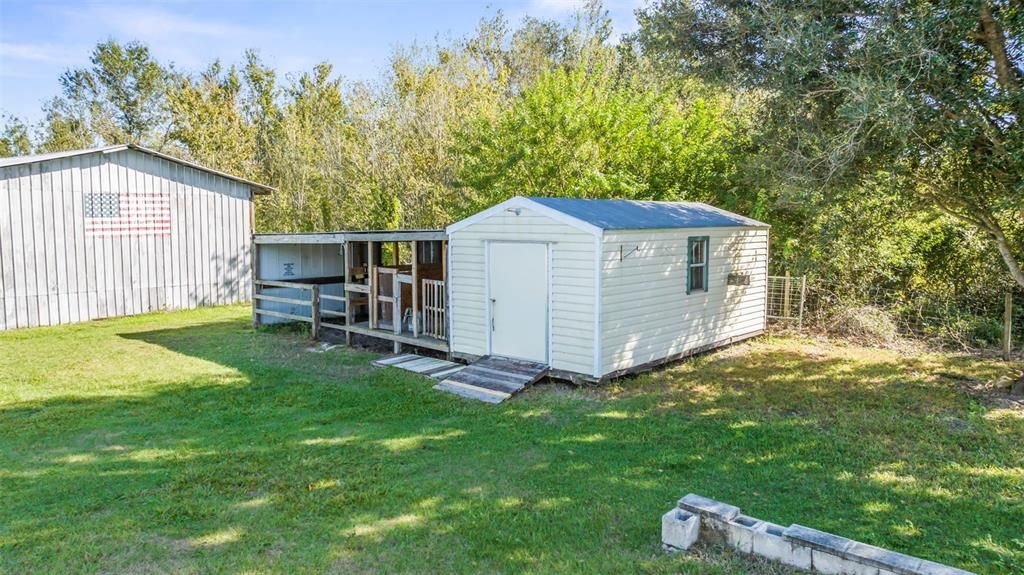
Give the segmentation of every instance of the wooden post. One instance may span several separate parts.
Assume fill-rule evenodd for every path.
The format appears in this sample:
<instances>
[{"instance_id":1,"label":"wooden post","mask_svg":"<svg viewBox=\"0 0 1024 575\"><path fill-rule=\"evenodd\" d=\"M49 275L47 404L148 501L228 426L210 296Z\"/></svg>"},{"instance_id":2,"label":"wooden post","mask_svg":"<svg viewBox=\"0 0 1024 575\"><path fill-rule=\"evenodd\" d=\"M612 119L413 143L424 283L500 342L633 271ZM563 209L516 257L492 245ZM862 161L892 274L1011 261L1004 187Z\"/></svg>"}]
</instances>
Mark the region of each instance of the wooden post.
<instances>
[{"instance_id":1,"label":"wooden post","mask_svg":"<svg viewBox=\"0 0 1024 575\"><path fill-rule=\"evenodd\" d=\"M377 298L377 280L375 244L372 240L367 242L368 253L367 257L369 276L369 288L368 301L370 310L369 327L374 330L378 327Z\"/></svg>"},{"instance_id":2,"label":"wooden post","mask_svg":"<svg viewBox=\"0 0 1024 575\"><path fill-rule=\"evenodd\" d=\"M791 318L791 298L790 294L791 288L791 282L790 273L788 270L785 274L784 283L783 306L783 317L787 319Z\"/></svg>"},{"instance_id":3,"label":"wooden post","mask_svg":"<svg viewBox=\"0 0 1024 575\"><path fill-rule=\"evenodd\" d=\"M345 320L344 325L347 327L353 324L354 314L352 310L350 293L348 288L352 281L351 273L352 265L352 256L351 242L347 241L343 244L344 272L344 280L345 284L344 288ZM350 331L346 329L345 334L346 345L351 346L352 340L352 335Z\"/></svg>"},{"instance_id":4,"label":"wooden post","mask_svg":"<svg viewBox=\"0 0 1024 575\"><path fill-rule=\"evenodd\" d=\"M252 301L253 313L252 324L254 330L260 328L260 317L256 310L258 309L259 301L256 296L260 293L258 282L260 278L258 266L258 252L259 246L255 243L254 239L250 236L251 247L252 251L250 255L251 261L252 285Z\"/></svg>"},{"instance_id":5,"label":"wooden post","mask_svg":"<svg viewBox=\"0 0 1024 575\"><path fill-rule=\"evenodd\" d=\"M806 291L806 274L801 277L801 287L799 307L798 325L798 329L802 329L802 317L804 312Z\"/></svg>"},{"instance_id":6,"label":"wooden post","mask_svg":"<svg viewBox=\"0 0 1024 575\"><path fill-rule=\"evenodd\" d=\"M393 251L393 267L397 268L400 264L399 244L396 240L392 245Z\"/></svg>"},{"instance_id":7,"label":"wooden post","mask_svg":"<svg viewBox=\"0 0 1024 575\"><path fill-rule=\"evenodd\" d=\"M419 286L418 263L418 242L414 239L411 243L412 253L411 255L412 259L412 284L411 288L412 298L412 329L413 337L418 337L419 333L419 324L418 320L419 306Z\"/></svg>"},{"instance_id":8,"label":"wooden post","mask_svg":"<svg viewBox=\"0 0 1024 575\"><path fill-rule=\"evenodd\" d=\"M392 316L393 332L396 334L401 334L402 328L402 315L401 286L398 273L396 269L392 275Z\"/></svg>"},{"instance_id":9,"label":"wooden post","mask_svg":"<svg viewBox=\"0 0 1024 575\"><path fill-rule=\"evenodd\" d=\"M1009 361L1011 357L1012 345L1012 293L1008 291L1005 295L1004 310L1003 356L1004 360Z\"/></svg>"},{"instance_id":10,"label":"wooden post","mask_svg":"<svg viewBox=\"0 0 1024 575\"><path fill-rule=\"evenodd\" d=\"M320 285L313 285L311 288L311 302L312 338L315 340L319 339L320 331Z\"/></svg>"}]
</instances>

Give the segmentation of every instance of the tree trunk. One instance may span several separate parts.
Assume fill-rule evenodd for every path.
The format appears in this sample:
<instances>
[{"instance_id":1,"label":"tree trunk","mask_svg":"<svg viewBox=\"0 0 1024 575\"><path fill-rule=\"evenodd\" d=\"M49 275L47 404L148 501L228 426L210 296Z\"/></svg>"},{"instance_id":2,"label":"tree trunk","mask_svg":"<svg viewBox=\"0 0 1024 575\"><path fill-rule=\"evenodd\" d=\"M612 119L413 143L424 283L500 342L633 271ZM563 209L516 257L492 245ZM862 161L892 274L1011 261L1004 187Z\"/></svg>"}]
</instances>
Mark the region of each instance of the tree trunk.
<instances>
[{"instance_id":1,"label":"tree trunk","mask_svg":"<svg viewBox=\"0 0 1024 575\"><path fill-rule=\"evenodd\" d=\"M1011 276L1018 285L1024 288L1024 271L1012 252L1010 246L1009 242L1000 226L996 225L987 225L986 228L993 237L996 247L1005 263Z\"/></svg>"}]
</instances>

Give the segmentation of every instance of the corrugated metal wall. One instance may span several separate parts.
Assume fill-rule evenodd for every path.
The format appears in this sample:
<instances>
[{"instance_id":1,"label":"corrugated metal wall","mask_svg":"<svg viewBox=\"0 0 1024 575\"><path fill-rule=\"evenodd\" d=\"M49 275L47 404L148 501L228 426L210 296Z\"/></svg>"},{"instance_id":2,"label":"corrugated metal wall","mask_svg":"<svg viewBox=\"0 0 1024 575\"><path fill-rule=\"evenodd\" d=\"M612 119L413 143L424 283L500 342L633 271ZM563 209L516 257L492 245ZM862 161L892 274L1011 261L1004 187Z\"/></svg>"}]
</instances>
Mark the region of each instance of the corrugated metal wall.
<instances>
[{"instance_id":1,"label":"corrugated metal wall","mask_svg":"<svg viewBox=\"0 0 1024 575\"><path fill-rule=\"evenodd\" d=\"M0 329L53 325L167 309L180 309L247 301L251 299L251 191L247 185L131 149L109 154L94 153L3 168L0 174Z\"/></svg>"}]
</instances>

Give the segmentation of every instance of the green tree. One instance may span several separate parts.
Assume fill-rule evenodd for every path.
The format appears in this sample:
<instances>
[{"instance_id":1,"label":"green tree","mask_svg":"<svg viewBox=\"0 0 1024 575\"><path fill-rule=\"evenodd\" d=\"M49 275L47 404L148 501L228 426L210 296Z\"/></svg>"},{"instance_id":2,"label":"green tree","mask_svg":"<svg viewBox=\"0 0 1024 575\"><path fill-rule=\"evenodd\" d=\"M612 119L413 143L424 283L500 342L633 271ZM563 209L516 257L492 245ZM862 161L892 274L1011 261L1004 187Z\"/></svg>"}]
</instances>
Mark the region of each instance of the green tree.
<instances>
[{"instance_id":1,"label":"green tree","mask_svg":"<svg viewBox=\"0 0 1024 575\"><path fill-rule=\"evenodd\" d=\"M123 45L110 39L96 46L90 57L91 67L66 71L60 78L62 96L49 104L46 109L48 119L45 131L52 132L43 138L56 143L63 142L67 133L80 134L82 129L76 125L69 130L67 123L83 124L98 141L106 144L123 143L138 143L161 149L167 144L167 107L166 92L172 72L162 66L154 59L145 45L134 41Z\"/></svg>"},{"instance_id":2,"label":"green tree","mask_svg":"<svg viewBox=\"0 0 1024 575\"><path fill-rule=\"evenodd\" d=\"M606 53L568 69L558 68L545 71L494 121L475 126L462 136L460 183L466 187L469 201L462 206L462 215L515 195L547 195L581 197L605 197L657 200L713 200L732 187L736 169L734 130L721 107L700 98L681 106L670 93L616 75L614 53Z\"/></svg>"},{"instance_id":3,"label":"green tree","mask_svg":"<svg viewBox=\"0 0 1024 575\"><path fill-rule=\"evenodd\" d=\"M808 3L779 0L752 2L728 0L661 0L639 14L641 28L633 40L662 67L677 74L694 75L730 88L761 91L767 99L765 148L775 157L774 165L801 194L832 194L863 185L882 171L891 172L917 200L979 230L990 239L1014 282L1024 287L1024 192L1020 186L1024 167L1022 60L1024 56L1024 11L1012 2L981 0L967 2L911 0L884 2L842 0Z\"/></svg>"},{"instance_id":4,"label":"green tree","mask_svg":"<svg viewBox=\"0 0 1024 575\"><path fill-rule=\"evenodd\" d=\"M0 119L4 125L0 129L0 157L6 157L26 155L32 152L32 145L27 126L18 118L11 116L2 116Z\"/></svg>"}]
</instances>

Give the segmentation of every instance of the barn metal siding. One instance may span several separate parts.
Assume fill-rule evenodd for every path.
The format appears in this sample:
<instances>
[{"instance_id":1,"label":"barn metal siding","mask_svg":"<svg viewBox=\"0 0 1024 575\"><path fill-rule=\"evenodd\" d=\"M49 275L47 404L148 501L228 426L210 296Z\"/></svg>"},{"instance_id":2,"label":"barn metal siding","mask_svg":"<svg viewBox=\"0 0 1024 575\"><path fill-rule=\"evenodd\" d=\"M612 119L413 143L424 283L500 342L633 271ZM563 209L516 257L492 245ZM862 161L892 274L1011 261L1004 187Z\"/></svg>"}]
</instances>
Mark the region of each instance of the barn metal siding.
<instances>
[{"instance_id":1,"label":"barn metal siding","mask_svg":"<svg viewBox=\"0 0 1024 575\"><path fill-rule=\"evenodd\" d=\"M168 309L180 309L247 301L251 298L251 188L246 184L132 149L111 153L91 153L0 168L0 329L53 325ZM134 234L106 237L86 233L85 195L91 193L164 194L169 200L169 230L165 233Z\"/></svg>"}]
</instances>

